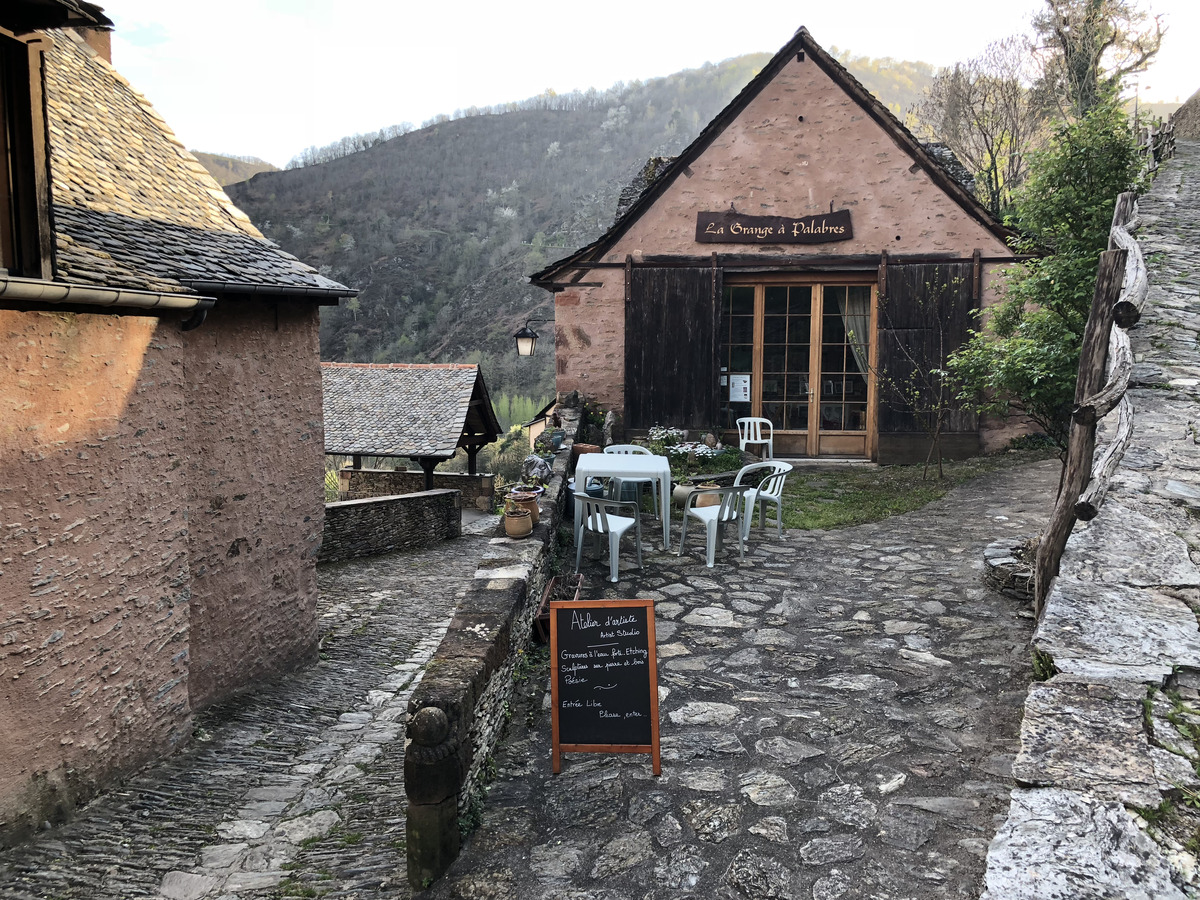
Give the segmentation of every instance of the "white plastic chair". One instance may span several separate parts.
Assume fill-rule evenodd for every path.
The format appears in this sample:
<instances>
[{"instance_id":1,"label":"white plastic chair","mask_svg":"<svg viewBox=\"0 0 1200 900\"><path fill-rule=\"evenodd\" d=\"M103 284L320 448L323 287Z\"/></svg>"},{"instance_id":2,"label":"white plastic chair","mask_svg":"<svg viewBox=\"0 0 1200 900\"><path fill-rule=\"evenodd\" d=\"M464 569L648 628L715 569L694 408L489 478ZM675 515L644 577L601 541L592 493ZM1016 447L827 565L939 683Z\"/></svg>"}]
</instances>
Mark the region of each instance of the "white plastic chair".
<instances>
[{"instance_id":1,"label":"white plastic chair","mask_svg":"<svg viewBox=\"0 0 1200 900\"><path fill-rule=\"evenodd\" d=\"M757 417L743 417L736 420L739 433L739 447L742 451L746 451L748 445L766 445L767 449L764 459L773 459L773 425L769 419Z\"/></svg>"},{"instance_id":2,"label":"white plastic chair","mask_svg":"<svg viewBox=\"0 0 1200 900\"><path fill-rule=\"evenodd\" d=\"M607 535L609 544L610 582L618 582L618 566L619 546L621 538L631 528L635 528L635 541L637 553L638 568L642 568L642 551L640 517L637 503L589 497L585 495L576 497L574 501L582 506L580 531L576 536L577 551L576 555L575 572L579 572L582 559L583 544L588 532L598 535ZM614 515L613 509L624 509L630 512L630 516Z\"/></svg>"},{"instance_id":3,"label":"white plastic chair","mask_svg":"<svg viewBox=\"0 0 1200 900\"><path fill-rule=\"evenodd\" d=\"M745 466L737 474L734 484L739 485L744 483L748 476L762 476L762 480L755 486L748 489L745 495L745 507L743 512L742 531L743 537L748 537L756 509L759 515L759 528L766 528L766 504L774 504L778 534L782 538L782 493L786 476L794 467L789 463L777 461L770 461Z\"/></svg>"},{"instance_id":4,"label":"white plastic chair","mask_svg":"<svg viewBox=\"0 0 1200 900\"><path fill-rule=\"evenodd\" d=\"M637 484L637 496L641 497L642 485L648 484L651 488L655 518L659 518L659 482L657 478L642 477L612 478L612 490L614 499L621 499L623 483ZM611 445L604 448L604 453L622 455L652 455L649 449L638 445L629 444Z\"/></svg>"},{"instance_id":5,"label":"white plastic chair","mask_svg":"<svg viewBox=\"0 0 1200 900\"><path fill-rule=\"evenodd\" d=\"M744 541L741 524L741 512L748 485L738 485L730 487L706 488L692 491L688 496L685 506L678 555L683 555L689 518L694 518L703 523L706 530L707 554L706 565L710 568L714 567L715 554L724 526L729 523L735 523L739 549L739 558L744 559ZM695 505L701 496L719 495L719 504L700 507Z\"/></svg>"}]
</instances>

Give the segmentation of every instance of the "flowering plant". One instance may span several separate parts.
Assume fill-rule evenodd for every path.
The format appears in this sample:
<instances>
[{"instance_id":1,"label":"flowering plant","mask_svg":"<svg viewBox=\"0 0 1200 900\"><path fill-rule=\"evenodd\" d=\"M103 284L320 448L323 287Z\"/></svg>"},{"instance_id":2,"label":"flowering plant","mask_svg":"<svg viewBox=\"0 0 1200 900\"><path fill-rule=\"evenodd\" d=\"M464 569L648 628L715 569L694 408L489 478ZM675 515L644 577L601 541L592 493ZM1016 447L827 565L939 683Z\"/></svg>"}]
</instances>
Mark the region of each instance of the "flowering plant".
<instances>
[{"instance_id":1,"label":"flowering plant","mask_svg":"<svg viewBox=\"0 0 1200 900\"><path fill-rule=\"evenodd\" d=\"M660 426L656 425L648 430L648 441L653 445L658 445L662 448L672 447L680 444L687 435L687 431L677 428Z\"/></svg>"}]
</instances>

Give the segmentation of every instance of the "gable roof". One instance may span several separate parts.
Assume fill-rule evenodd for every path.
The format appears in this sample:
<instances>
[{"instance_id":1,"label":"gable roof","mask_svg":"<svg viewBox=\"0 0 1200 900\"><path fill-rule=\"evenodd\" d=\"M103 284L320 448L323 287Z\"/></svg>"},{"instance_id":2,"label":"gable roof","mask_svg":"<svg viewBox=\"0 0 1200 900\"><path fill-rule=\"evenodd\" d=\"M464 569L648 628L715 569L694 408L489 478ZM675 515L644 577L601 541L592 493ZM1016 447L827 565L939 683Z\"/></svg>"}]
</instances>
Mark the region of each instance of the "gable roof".
<instances>
[{"instance_id":1,"label":"gable roof","mask_svg":"<svg viewBox=\"0 0 1200 900\"><path fill-rule=\"evenodd\" d=\"M588 263L599 261L629 229L716 139L796 54L805 53L914 159L931 180L985 228L1005 243L1014 234L1002 225L973 194L964 188L893 114L837 61L818 45L805 27L800 27L793 37L679 155L670 160L651 160L658 168L648 185L617 219L611 228L596 240L530 276L531 283L548 288L569 269L586 268Z\"/></svg>"},{"instance_id":2,"label":"gable roof","mask_svg":"<svg viewBox=\"0 0 1200 900\"><path fill-rule=\"evenodd\" d=\"M325 450L327 454L449 459L458 447L477 447L494 441L501 431L478 365L462 364L381 364L321 363L324 398Z\"/></svg>"},{"instance_id":3,"label":"gable roof","mask_svg":"<svg viewBox=\"0 0 1200 900\"><path fill-rule=\"evenodd\" d=\"M20 32L41 29L75 26L111 28L113 24L104 14L100 7L82 0L5 0L7 8L4 15L4 21L15 30Z\"/></svg>"},{"instance_id":4,"label":"gable roof","mask_svg":"<svg viewBox=\"0 0 1200 900\"><path fill-rule=\"evenodd\" d=\"M181 145L149 102L71 30L51 31L52 47L45 52L45 108L50 151L57 281L169 293L265 292L334 302L356 292L324 276L267 240L232 202L204 167Z\"/></svg>"}]
</instances>

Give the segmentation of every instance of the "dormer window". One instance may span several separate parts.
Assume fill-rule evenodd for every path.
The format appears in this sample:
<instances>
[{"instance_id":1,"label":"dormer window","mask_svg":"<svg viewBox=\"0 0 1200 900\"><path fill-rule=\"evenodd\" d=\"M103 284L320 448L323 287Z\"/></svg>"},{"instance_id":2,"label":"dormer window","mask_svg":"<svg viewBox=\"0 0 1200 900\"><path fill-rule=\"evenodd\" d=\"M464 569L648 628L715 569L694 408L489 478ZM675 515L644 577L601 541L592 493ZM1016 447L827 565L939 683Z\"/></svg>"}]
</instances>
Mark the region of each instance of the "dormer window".
<instances>
[{"instance_id":1,"label":"dormer window","mask_svg":"<svg viewBox=\"0 0 1200 900\"><path fill-rule=\"evenodd\" d=\"M18 37L0 28L0 160L4 161L0 173L0 265L9 275L47 279L51 277L51 244L49 222L49 180L47 170L41 72L43 39L37 36Z\"/></svg>"}]
</instances>

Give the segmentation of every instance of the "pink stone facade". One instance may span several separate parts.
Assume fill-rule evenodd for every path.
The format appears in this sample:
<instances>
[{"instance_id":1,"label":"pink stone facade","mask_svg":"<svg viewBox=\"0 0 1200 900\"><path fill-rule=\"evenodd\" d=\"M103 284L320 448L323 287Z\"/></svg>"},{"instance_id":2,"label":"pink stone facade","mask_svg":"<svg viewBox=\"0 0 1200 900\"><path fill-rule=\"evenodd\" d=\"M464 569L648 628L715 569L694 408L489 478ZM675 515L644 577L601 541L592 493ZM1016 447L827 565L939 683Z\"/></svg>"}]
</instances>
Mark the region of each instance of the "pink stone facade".
<instances>
[{"instance_id":1,"label":"pink stone facade","mask_svg":"<svg viewBox=\"0 0 1200 900\"><path fill-rule=\"evenodd\" d=\"M912 146L881 125L839 79L818 64L811 53L802 61L794 55L704 147L704 135L683 155L687 165L649 206L603 247L603 255L587 257L603 266L571 268L559 278L555 300L557 387L560 394L577 390L607 408L622 408L625 397L625 262L672 257L695 260L721 254L803 257L815 265L832 256L943 255L969 260L977 249L983 259L981 304L987 306L999 300L999 273L1013 256L1002 238L936 182L914 154ZM853 239L815 244L708 244L695 241L697 214L725 212L732 207L744 215L800 217L849 209ZM837 278L836 264L831 264L829 279ZM725 269L726 282L736 271ZM590 286L571 286L573 280Z\"/></svg>"},{"instance_id":2,"label":"pink stone facade","mask_svg":"<svg viewBox=\"0 0 1200 900\"><path fill-rule=\"evenodd\" d=\"M322 421L317 309L308 305L260 303L241 305L209 326L186 333L186 370L192 389L187 411L190 556L191 582L191 693L195 707L206 706L259 681L313 659L316 646L316 563L323 527L324 438Z\"/></svg>"},{"instance_id":3,"label":"pink stone facade","mask_svg":"<svg viewBox=\"0 0 1200 900\"><path fill-rule=\"evenodd\" d=\"M178 321L144 317L0 310L0 466L0 824L0 835L15 837L47 818L55 818L119 773L125 773L189 740L193 711L311 658L316 645L315 564L323 520L323 459L316 309L307 305L280 309L277 330L274 303L249 303L216 310L199 330L183 333Z\"/></svg>"}]
</instances>

